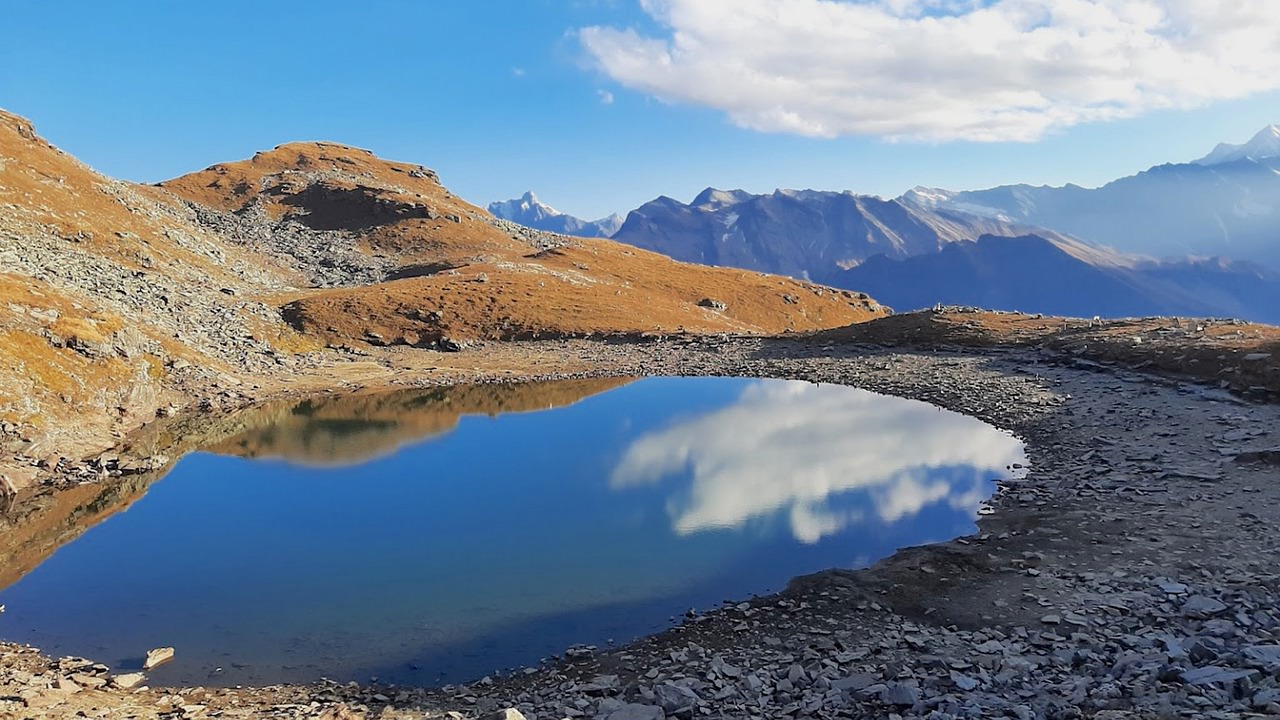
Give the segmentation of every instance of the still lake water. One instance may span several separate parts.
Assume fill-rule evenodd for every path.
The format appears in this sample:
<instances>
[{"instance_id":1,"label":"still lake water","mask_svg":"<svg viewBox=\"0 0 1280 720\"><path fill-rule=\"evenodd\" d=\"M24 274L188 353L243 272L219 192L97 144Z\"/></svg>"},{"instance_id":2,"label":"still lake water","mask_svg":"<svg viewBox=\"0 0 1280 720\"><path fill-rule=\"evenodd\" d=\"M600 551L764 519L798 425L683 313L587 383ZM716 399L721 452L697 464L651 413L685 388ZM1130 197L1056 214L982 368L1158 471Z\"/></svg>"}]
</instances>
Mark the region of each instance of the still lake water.
<instances>
[{"instance_id":1,"label":"still lake water","mask_svg":"<svg viewBox=\"0 0 1280 720\"><path fill-rule=\"evenodd\" d=\"M150 673L152 684L237 684L334 678L434 684L475 679L496 670L529 664L578 643L624 642L664 628L683 611L781 589L795 576L833 567L860 568L905 547L970 533L980 506L1013 463L1026 463L1020 441L979 421L927 405L840 386L727 378L656 378L423 390L319 400L259 414L243 433L186 458L128 509L91 528L1 594L0 637L34 644L55 655L79 654L125 669L139 666L147 648L175 645L176 660Z\"/></svg>"}]
</instances>

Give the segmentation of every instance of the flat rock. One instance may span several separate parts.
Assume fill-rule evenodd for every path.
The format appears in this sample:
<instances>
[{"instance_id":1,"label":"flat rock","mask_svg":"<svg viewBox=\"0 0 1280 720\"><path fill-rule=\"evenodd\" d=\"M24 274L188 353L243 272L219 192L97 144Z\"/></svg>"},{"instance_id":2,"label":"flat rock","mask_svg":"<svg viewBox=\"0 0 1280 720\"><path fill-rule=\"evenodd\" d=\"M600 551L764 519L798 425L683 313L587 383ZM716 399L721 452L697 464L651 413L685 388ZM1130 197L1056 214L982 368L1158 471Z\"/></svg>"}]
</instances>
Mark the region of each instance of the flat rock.
<instances>
[{"instance_id":1,"label":"flat rock","mask_svg":"<svg viewBox=\"0 0 1280 720\"><path fill-rule=\"evenodd\" d=\"M967 692L974 690L979 686L978 680L963 674L956 672L951 672L950 677L956 688L962 691Z\"/></svg>"},{"instance_id":2,"label":"flat rock","mask_svg":"<svg viewBox=\"0 0 1280 720\"><path fill-rule=\"evenodd\" d=\"M879 695L880 700L883 704L904 707L914 706L919 700L919 690L911 685L899 682L887 683Z\"/></svg>"},{"instance_id":3,"label":"flat rock","mask_svg":"<svg viewBox=\"0 0 1280 720\"><path fill-rule=\"evenodd\" d=\"M126 673L111 677L111 685L117 688L128 690L133 689L141 685L146 679L144 674L140 673Z\"/></svg>"},{"instance_id":4,"label":"flat rock","mask_svg":"<svg viewBox=\"0 0 1280 720\"><path fill-rule=\"evenodd\" d=\"M514 708L509 708L485 714L478 720L526 720L526 717L518 710Z\"/></svg>"},{"instance_id":5,"label":"flat rock","mask_svg":"<svg viewBox=\"0 0 1280 720\"><path fill-rule=\"evenodd\" d=\"M1260 709L1265 708L1270 705L1280 703L1280 689L1272 688L1260 690L1253 695L1251 702L1254 708Z\"/></svg>"},{"instance_id":6,"label":"flat rock","mask_svg":"<svg viewBox=\"0 0 1280 720\"><path fill-rule=\"evenodd\" d=\"M1207 685L1223 683L1234 683L1235 681L1251 677L1253 673L1249 671L1230 669L1217 666L1207 666L1200 668L1196 668L1182 672L1179 676L1184 683L1195 685Z\"/></svg>"},{"instance_id":7,"label":"flat rock","mask_svg":"<svg viewBox=\"0 0 1280 720\"><path fill-rule=\"evenodd\" d=\"M1252 665L1260 667L1270 672L1280 671L1280 645L1262 645L1258 646L1250 646L1243 649L1242 653L1247 662Z\"/></svg>"},{"instance_id":8,"label":"flat rock","mask_svg":"<svg viewBox=\"0 0 1280 720\"><path fill-rule=\"evenodd\" d=\"M1204 596L1197 595L1189 598L1182 607L1182 614L1188 618L1199 619L1207 619L1227 611L1227 606L1218 600Z\"/></svg>"},{"instance_id":9,"label":"flat rock","mask_svg":"<svg viewBox=\"0 0 1280 720\"><path fill-rule=\"evenodd\" d=\"M83 688L72 679L65 677L57 677L54 682L54 688L60 692L74 693L78 692Z\"/></svg>"},{"instance_id":10,"label":"flat rock","mask_svg":"<svg viewBox=\"0 0 1280 720\"><path fill-rule=\"evenodd\" d=\"M1236 462L1248 464L1252 463L1280 465L1280 447L1244 451L1235 455L1234 459Z\"/></svg>"},{"instance_id":11,"label":"flat rock","mask_svg":"<svg viewBox=\"0 0 1280 720\"><path fill-rule=\"evenodd\" d=\"M172 647L162 647L148 651L144 662L143 669L148 671L163 664L172 660L175 655L175 649Z\"/></svg>"},{"instance_id":12,"label":"flat rock","mask_svg":"<svg viewBox=\"0 0 1280 720\"><path fill-rule=\"evenodd\" d=\"M849 692L856 692L869 687L877 683L879 679L876 675L866 673L862 674L857 674L835 680L830 683L833 689Z\"/></svg>"},{"instance_id":13,"label":"flat rock","mask_svg":"<svg viewBox=\"0 0 1280 720\"><path fill-rule=\"evenodd\" d=\"M666 720L666 716L662 708L657 706L633 703L629 703L613 711L607 716L607 720Z\"/></svg>"},{"instance_id":14,"label":"flat rock","mask_svg":"<svg viewBox=\"0 0 1280 720\"><path fill-rule=\"evenodd\" d=\"M108 678L82 673L75 673L70 676L72 680L82 687L94 689L104 687L108 682Z\"/></svg>"}]
</instances>

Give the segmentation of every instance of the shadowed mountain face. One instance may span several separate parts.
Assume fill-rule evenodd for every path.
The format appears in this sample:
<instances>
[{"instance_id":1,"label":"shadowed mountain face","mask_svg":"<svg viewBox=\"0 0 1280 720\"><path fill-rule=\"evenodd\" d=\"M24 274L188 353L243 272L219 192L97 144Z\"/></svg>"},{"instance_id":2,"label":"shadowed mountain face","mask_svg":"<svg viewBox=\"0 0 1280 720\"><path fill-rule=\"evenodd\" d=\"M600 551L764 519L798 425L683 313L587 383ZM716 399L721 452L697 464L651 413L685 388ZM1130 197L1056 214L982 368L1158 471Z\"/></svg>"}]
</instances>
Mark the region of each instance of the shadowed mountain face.
<instances>
[{"instance_id":1,"label":"shadowed mountain face","mask_svg":"<svg viewBox=\"0 0 1280 720\"><path fill-rule=\"evenodd\" d=\"M506 201L489 203L487 210L494 216L515 222L524 226L555 233L584 237L610 237L617 232L623 221L620 215L614 214L598 220L588 221L561 212L552 207L541 202L533 192L529 191L519 198Z\"/></svg>"},{"instance_id":2,"label":"shadowed mountain face","mask_svg":"<svg viewBox=\"0 0 1280 720\"><path fill-rule=\"evenodd\" d=\"M1159 257L1182 256L1220 256L1259 263L1280 271L1280 149L1276 131L1269 129L1246 145L1221 147L1197 163L1161 165L1133 176L1122 178L1092 190L1072 185L1062 187L1004 186L962 193L931 189L916 189L903 196L900 201L919 210L965 212L1048 228L1120 250Z\"/></svg>"},{"instance_id":3,"label":"shadowed mountain face","mask_svg":"<svg viewBox=\"0 0 1280 720\"><path fill-rule=\"evenodd\" d=\"M1013 238L985 236L975 242L950 245L938 253L899 260L878 256L847 272L846 283L866 289L899 310L917 309L939 303L1080 317L1115 317L1164 315L1227 316L1280 324L1280 276L1255 266L1213 260L1154 261L1111 254L1084 246L1031 235Z\"/></svg>"},{"instance_id":4,"label":"shadowed mountain face","mask_svg":"<svg viewBox=\"0 0 1280 720\"><path fill-rule=\"evenodd\" d=\"M743 268L805 278L818 282L838 282L844 270L876 254L896 258L935 252L953 242L974 239L985 233L1012 235L1022 230L1018 225L993 218L909 206L899 201L837 192L779 190L767 195L753 195L740 190L725 191L708 188L688 205L668 197L660 197L631 212L613 239L691 262Z\"/></svg>"}]
</instances>

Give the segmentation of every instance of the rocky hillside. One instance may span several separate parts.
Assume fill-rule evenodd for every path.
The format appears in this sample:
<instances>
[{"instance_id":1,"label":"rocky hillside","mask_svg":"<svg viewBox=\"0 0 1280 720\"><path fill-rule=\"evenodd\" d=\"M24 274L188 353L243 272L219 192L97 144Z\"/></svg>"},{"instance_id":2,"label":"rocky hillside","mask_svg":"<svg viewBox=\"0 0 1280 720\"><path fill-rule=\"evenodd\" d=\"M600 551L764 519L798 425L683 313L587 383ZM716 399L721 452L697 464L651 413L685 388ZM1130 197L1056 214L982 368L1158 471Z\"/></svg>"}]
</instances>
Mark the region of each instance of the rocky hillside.
<instances>
[{"instance_id":1,"label":"rocky hillside","mask_svg":"<svg viewBox=\"0 0 1280 720\"><path fill-rule=\"evenodd\" d=\"M382 160L363 150L330 143L294 143L149 187L105 178L37 136L27 120L0 111L0 471L13 485L29 484L38 473L109 447L130 431L155 418L188 407L230 405L310 376L318 387L341 365L382 344L455 350L471 341L553 336L691 332L773 333L833 327L881 316L886 312L867 296L772 276L685 265L627 246L544 233L502 221L452 195L426 167Z\"/></svg>"}]
</instances>

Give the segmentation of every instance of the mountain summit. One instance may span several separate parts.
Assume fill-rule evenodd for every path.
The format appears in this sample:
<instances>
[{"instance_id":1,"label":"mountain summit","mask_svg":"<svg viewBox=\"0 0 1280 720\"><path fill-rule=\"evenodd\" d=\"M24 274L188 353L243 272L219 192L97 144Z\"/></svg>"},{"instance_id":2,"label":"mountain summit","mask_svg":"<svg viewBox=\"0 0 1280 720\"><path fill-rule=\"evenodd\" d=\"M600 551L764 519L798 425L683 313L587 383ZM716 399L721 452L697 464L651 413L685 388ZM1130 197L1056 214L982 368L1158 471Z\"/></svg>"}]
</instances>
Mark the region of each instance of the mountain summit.
<instances>
[{"instance_id":1,"label":"mountain summit","mask_svg":"<svg viewBox=\"0 0 1280 720\"><path fill-rule=\"evenodd\" d=\"M542 202L533 191L527 191L519 198L505 201L489 203L488 210L496 216L515 221L520 218L524 218L534 221L541 221L548 218L565 216L562 212Z\"/></svg>"},{"instance_id":2,"label":"mountain summit","mask_svg":"<svg viewBox=\"0 0 1280 720\"><path fill-rule=\"evenodd\" d=\"M598 220L588 221L566 214L540 201L533 191L528 191L519 198L505 201L489 203L487 210L495 216L529 227L550 232L587 237L611 237L622 224L621 216L614 214Z\"/></svg>"},{"instance_id":3,"label":"mountain summit","mask_svg":"<svg viewBox=\"0 0 1280 720\"><path fill-rule=\"evenodd\" d=\"M1234 145L1226 143L1219 144L1211 153L1194 163L1205 166L1236 162L1247 159L1256 161L1264 159L1280 157L1280 124L1272 124L1261 130L1248 142L1242 145Z\"/></svg>"}]
</instances>

